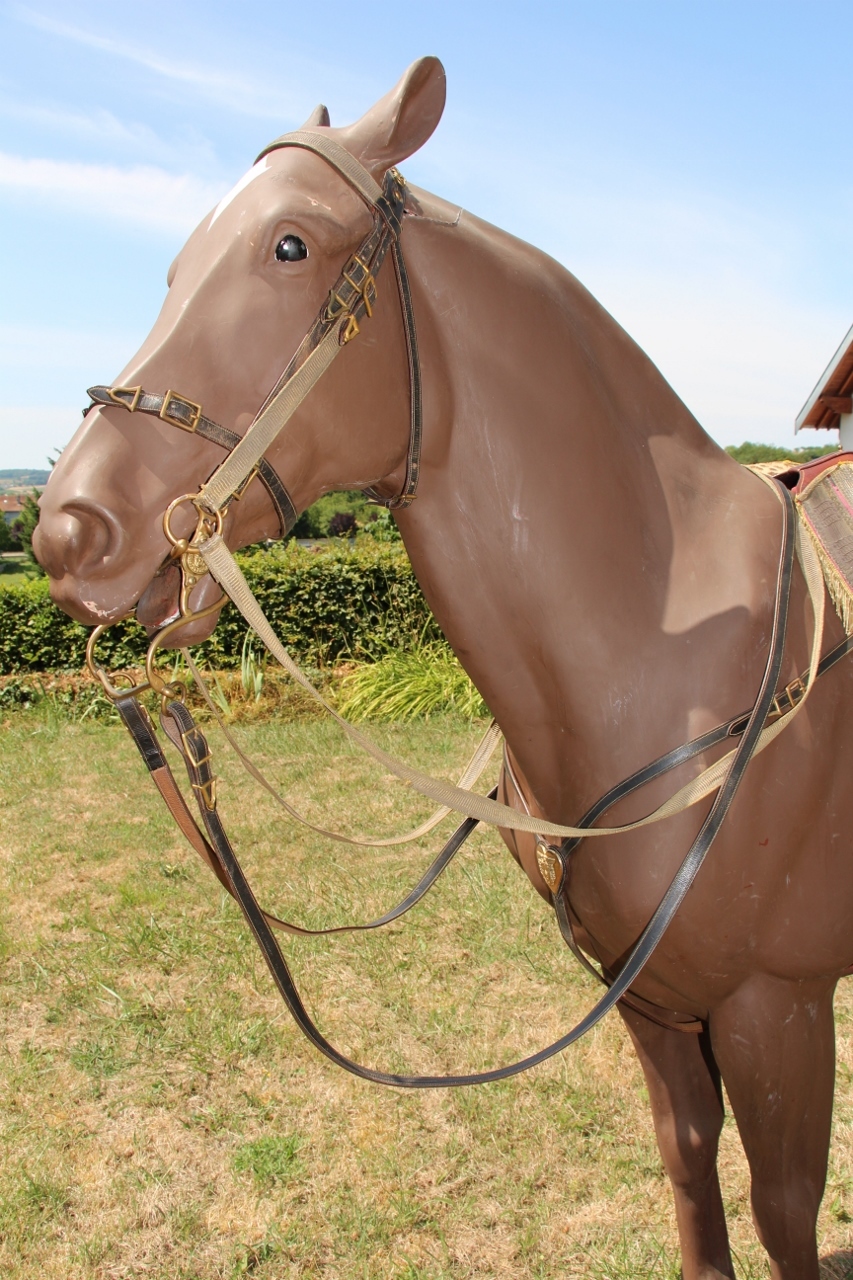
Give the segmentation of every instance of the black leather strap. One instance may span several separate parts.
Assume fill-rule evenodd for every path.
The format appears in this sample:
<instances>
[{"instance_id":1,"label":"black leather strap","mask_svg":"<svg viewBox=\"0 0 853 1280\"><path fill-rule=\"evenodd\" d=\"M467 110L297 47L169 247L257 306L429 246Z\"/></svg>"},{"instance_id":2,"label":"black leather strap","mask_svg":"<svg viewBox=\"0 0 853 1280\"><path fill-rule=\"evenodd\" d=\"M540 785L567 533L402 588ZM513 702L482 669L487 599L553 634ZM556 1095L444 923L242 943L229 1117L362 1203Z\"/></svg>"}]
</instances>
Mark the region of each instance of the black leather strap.
<instances>
[{"instance_id":1,"label":"black leather strap","mask_svg":"<svg viewBox=\"0 0 853 1280\"><path fill-rule=\"evenodd\" d=\"M407 351L409 372L411 417L406 472L402 488L397 497L387 498L368 487L364 492L375 502L393 509L406 506L414 499L419 475L422 438L422 390L415 321L409 281L399 241L405 201L405 182L394 169L385 175L382 194L374 204L375 215L373 227L344 267L322 309L258 411L257 420L342 316L348 317L353 330L342 330L342 342L359 333L359 321L370 315L377 296L375 279L389 250L393 256ZM232 451L242 437L205 416L200 405L169 389L164 395L148 392L139 387L110 387L99 384L87 390L91 400L84 413L94 406L119 406L153 416ZM277 515L282 538L294 527L297 516L291 497L271 464L263 457L257 462L256 473L267 489Z\"/></svg>"},{"instance_id":2,"label":"black leather strap","mask_svg":"<svg viewBox=\"0 0 853 1280\"><path fill-rule=\"evenodd\" d=\"M697 835L662 900L605 994L572 1030L546 1048L515 1063L494 1070L461 1075L415 1076L386 1073L365 1067L344 1056L325 1039L303 1005L268 918L256 902L219 817L210 754L203 734L182 702L168 703L160 722L182 754L212 852L259 945L277 987L302 1032L326 1057L351 1073L377 1083L404 1088L432 1088L471 1085L505 1079L533 1067L567 1048L600 1020L628 990L650 958L690 888L724 820L774 703L784 653L794 556L795 526L791 496L783 489L783 531L770 648L757 699L745 725L728 772ZM667 760L678 763L730 734L734 721L689 743L690 755L680 747L632 777L657 776ZM829 654L821 665L825 671L851 649L847 641ZM404 911L407 899L380 921L396 918ZM470 818L452 837L477 824ZM430 872L408 898L414 899ZM620 787L607 794L630 794ZM431 881L450 860L450 853ZM444 849L433 867L445 857ZM562 847L554 852L565 858Z\"/></svg>"},{"instance_id":3,"label":"black leather strap","mask_svg":"<svg viewBox=\"0 0 853 1280\"><path fill-rule=\"evenodd\" d=\"M382 496L371 486L363 491L371 500L392 510L408 507L415 498L419 477L423 427L421 373L413 306L408 275L399 240L395 239L392 251L404 323L409 371L410 395L410 435L405 476L401 490L397 497L389 499Z\"/></svg>"},{"instance_id":4,"label":"black leather strap","mask_svg":"<svg viewBox=\"0 0 853 1280\"><path fill-rule=\"evenodd\" d=\"M415 886L396 906L371 922L312 929L298 926L264 911L263 916L271 928L296 936L313 937L343 933L375 930L398 920L422 900L454 858L478 823L476 819L466 818L451 835ZM215 852L188 810L184 807L179 819L174 810L175 803L180 804L180 792L167 798L156 776L162 770L171 778L168 762L159 744L154 727L146 710L135 697L129 696L116 701L116 707L150 773L155 776L160 791L183 833L208 864L217 870ZM182 741L173 721L165 720L164 730L184 757L188 745ZM232 888L226 878L220 877L230 893ZM498 792L495 786L489 794L493 800ZM196 748L201 742L196 738Z\"/></svg>"},{"instance_id":5,"label":"black leather strap","mask_svg":"<svg viewBox=\"0 0 853 1280\"><path fill-rule=\"evenodd\" d=\"M209 440L230 452L241 438L238 434L195 411L199 407L186 399L171 392L161 395L147 392L137 387L115 388L99 385L88 389L90 403L84 413L96 406L110 407L117 405L131 411L155 416L170 424ZM281 538L285 537L294 526L297 516L294 505L286 488L267 459L262 457L257 466L257 476L267 489L279 522Z\"/></svg>"}]
</instances>

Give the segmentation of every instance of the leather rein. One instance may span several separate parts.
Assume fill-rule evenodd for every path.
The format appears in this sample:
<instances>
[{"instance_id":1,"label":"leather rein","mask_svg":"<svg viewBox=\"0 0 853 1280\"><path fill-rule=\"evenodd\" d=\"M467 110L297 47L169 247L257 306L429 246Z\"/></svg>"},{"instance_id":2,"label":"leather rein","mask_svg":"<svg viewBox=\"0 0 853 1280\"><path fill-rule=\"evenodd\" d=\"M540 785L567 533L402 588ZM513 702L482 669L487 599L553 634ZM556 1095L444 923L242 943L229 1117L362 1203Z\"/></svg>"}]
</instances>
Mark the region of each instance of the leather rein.
<instances>
[{"instance_id":1,"label":"leather rein","mask_svg":"<svg viewBox=\"0 0 853 1280\"><path fill-rule=\"evenodd\" d=\"M799 543L816 622L810 670L781 693L776 694L783 658L798 525L789 491L772 484L782 505L783 525L770 645L760 688L751 710L659 758L607 792L573 828L522 815L495 801L497 787L486 797L430 779L392 760L327 708L372 755L444 807L407 839L425 831L453 807L467 814L412 891L387 913L368 923L309 930L264 912L255 898L220 818L209 744L184 703L184 687L159 675L154 662L156 651L171 632L221 607L222 599L198 614L190 610L189 594L202 575L210 571L288 672L323 701L281 648L223 542L222 528L228 505L257 477L265 485L285 536L297 517L287 489L263 454L341 348L354 338L377 300L376 275L389 252L394 263L409 360L411 423L405 478L400 492L392 499L366 489L372 499L394 509L413 501L419 474L422 430L421 381L411 296L400 240L406 184L395 169L387 172L381 188L350 154L332 139L308 130L277 138L258 158L281 146L301 146L323 156L374 210L374 226L343 270L316 319L243 438L205 417L201 406L171 390L161 397L137 387L93 387L91 403L159 416L164 422L208 439L228 450L226 458L197 494L177 498L164 514L164 530L182 574L179 614L155 635L146 658L146 681L131 689L116 688L95 659L95 645L104 627L94 629L87 650L87 663L114 702L169 810L185 837L239 904L288 1009L305 1035L325 1056L354 1075L382 1084L411 1089L479 1084L506 1079L549 1059L581 1037L626 995L676 914L710 849L751 760L799 710L816 678L853 648L848 639L820 661L823 610L822 579L806 540ZM480 821L537 833L537 861L547 883L562 934L573 952L609 988L574 1028L551 1045L512 1064L484 1072L440 1076L391 1074L356 1064L328 1042L305 1009L276 938L276 932L307 936L376 929L400 918L425 896ZM582 839L629 830L679 811L715 791L708 813L661 902L615 977L598 973L575 944L565 892L570 855ZM735 749L648 817L621 829L593 826L621 798L729 738L738 742ZM161 727L182 758L202 821L196 820L174 778L140 694L149 689L161 696ZM173 511L185 501L195 505L198 526L190 539L177 537L170 528ZM480 771L491 755L480 748ZM549 843L547 835L563 836L561 844ZM478 775L469 768L463 779Z\"/></svg>"}]
</instances>

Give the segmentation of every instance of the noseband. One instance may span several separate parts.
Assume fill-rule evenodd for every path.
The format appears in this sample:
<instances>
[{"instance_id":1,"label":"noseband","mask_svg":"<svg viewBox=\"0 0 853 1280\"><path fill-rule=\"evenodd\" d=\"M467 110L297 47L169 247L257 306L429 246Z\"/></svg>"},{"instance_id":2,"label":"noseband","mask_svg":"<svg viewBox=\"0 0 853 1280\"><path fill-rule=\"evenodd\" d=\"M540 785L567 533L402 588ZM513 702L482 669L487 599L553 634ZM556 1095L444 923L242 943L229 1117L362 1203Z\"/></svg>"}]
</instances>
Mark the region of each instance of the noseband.
<instances>
[{"instance_id":1,"label":"noseband","mask_svg":"<svg viewBox=\"0 0 853 1280\"><path fill-rule=\"evenodd\" d=\"M284 425L340 349L359 334L363 320L372 316L378 295L376 279L389 249L394 265L408 355L411 415L406 471L401 491L390 499L369 488L363 490L373 501L390 509L406 508L414 499L419 475L422 432L421 378L411 293L400 241L406 193L405 181L396 169L387 170L382 186L340 143L320 133L304 130L281 135L259 154L256 163L270 152L287 147L305 148L324 158L373 210L373 227L346 264L313 323L243 437L203 415L202 406L170 388L164 395L147 392L139 386L90 387L88 408L117 406L157 417L169 424L226 448L228 456L193 498L201 516L225 512L232 499L240 499L255 476L264 484L275 511L283 538L293 526L298 515L285 485L264 455ZM166 533L174 548L179 541L171 537L167 522Z\"/></svg>"}]
</instances>

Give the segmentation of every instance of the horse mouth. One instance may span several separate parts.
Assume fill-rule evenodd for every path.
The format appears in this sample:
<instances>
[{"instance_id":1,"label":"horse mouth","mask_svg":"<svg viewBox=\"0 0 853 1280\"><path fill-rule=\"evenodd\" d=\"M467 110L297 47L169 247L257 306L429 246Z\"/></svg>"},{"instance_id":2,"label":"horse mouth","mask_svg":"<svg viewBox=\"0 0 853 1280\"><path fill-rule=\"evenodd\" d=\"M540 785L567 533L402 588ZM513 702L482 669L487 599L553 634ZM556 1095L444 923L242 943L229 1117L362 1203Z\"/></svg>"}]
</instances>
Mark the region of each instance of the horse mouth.
<instances>
[{"instance_id":1,"label":"horse mouth","mask_svg":"<svg viewBox=\"0 0 853 1280\"><path fill-rule=\"evenodd\" d=\"M174 561L166 561L157 572L139 599L135 610L136 618L151 640L165 627L181 618L181 597L182 575L180 566ZM217 624L219 611L215 607L222 594L217 584L209 575L204 575L192 590L189 598L190 614L185 625L170 634L166 648L171 648L200 643L211 635ZM213 605L214 609L208 617L197 618L192 615L201 613Z\"/></svg>"},{"instance_id":2,"label":"horse mouth","mask_svg":"<svg viewBox=\"0 0 853 1280\"><path fill-rule=\"evenodd\" d=\"M136 619L151 638L166 625L177 620L180 615L181 570L178 564L170 560L161 566L138 601L136 608Z\"/></svg>"}]
</instances>

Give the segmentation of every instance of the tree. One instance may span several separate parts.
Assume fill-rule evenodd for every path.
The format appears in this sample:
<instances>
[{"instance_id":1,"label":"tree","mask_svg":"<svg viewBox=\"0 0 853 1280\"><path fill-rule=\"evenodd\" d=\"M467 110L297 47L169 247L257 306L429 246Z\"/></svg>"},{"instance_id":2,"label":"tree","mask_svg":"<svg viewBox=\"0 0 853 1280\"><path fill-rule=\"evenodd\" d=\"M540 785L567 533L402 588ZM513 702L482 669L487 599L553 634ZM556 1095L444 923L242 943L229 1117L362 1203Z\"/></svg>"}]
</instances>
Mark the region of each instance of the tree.
<instances>
[{"instance_id":1,"label":"tree","mask_svg":"<svg viewBox=\"0 0 853 1280\"><path fill-rule=\"evenodd\" d=\"M40 574L45 573L35 558L32 548L32 539L39 517L38 499L40 495L39 491L34 489L31 494L27 495L23 498L21 513L12 524L11 531L14 538L19 542L31 569Z\"/></svg>"},{"instance_id":2,"label":"tree","mask_svg":"<svg viewBox=\"0 0 853 1280\"><path fill-rule=\"evenodd\" d=\"M745 442L737 446L728 446L726 450L736 461L744 465L773 461L789 460L801 464L830 453L836 452L840 448L837 444L796 448L778 446L752 442Z\"/></svg>"}]
</instances>

